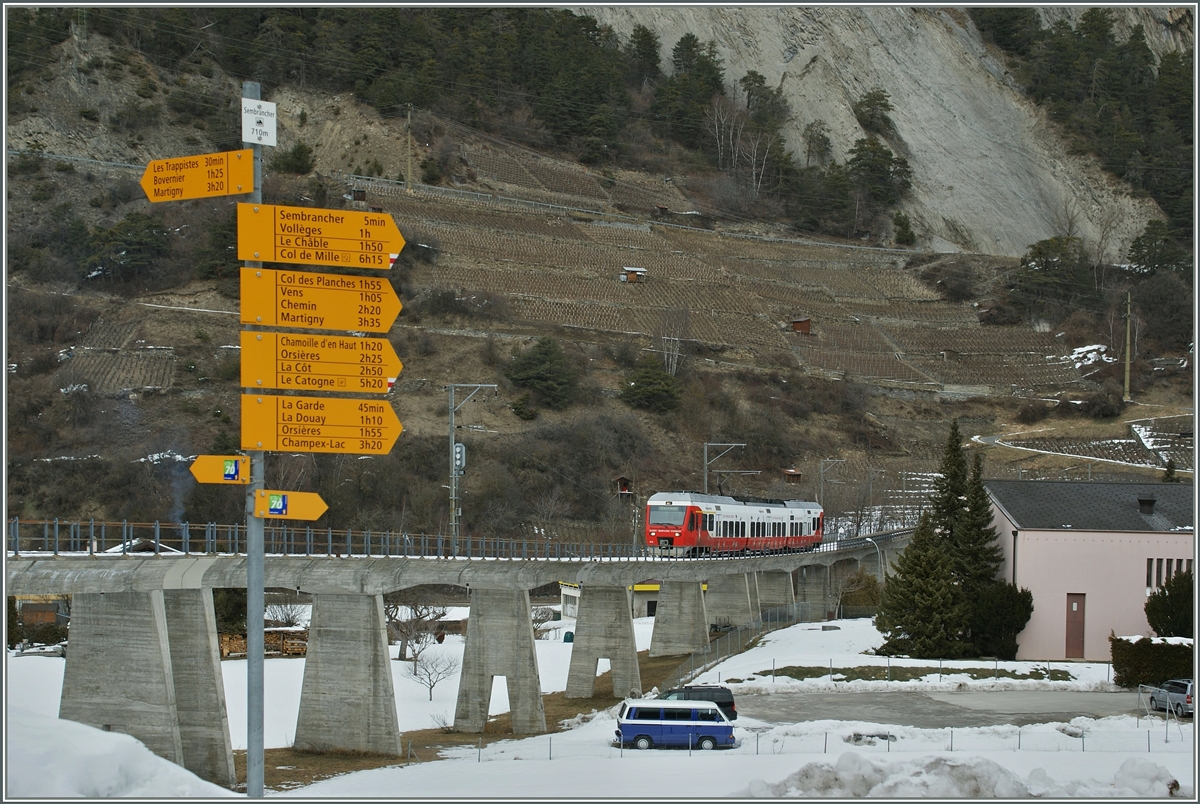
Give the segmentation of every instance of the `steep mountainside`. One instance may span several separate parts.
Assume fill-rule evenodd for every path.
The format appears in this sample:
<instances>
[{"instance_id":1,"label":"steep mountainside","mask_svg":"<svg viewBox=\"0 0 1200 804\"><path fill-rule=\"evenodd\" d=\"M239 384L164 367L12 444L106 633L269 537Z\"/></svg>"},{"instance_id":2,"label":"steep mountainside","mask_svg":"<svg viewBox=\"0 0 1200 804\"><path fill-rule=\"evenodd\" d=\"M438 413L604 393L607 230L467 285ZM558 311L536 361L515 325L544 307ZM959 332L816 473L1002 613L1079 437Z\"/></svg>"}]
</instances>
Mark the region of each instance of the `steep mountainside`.
<instances>
[{"instance_id":1,"label":"steep mountainside","mask_svg":"<svg viewBox=\"0 0 1200 804\"><path fill-rule=\"evenodd\" d=\"M639 23L659 34L664 64L669 65L672 47L685 32L715 42L730 84L753 69L763 74L769 86L781 86L793 112L787 143L794 152L802 153L801 133L807 124L822 119L829 126L834 158L843 163L854 141L865 134L852 113L853 102L877 87L891 95L896 133L889 145L911 163L914 189L902 205L928 249L943 251L969 251L1012 256L1024 255L1031 243L1063 233L1070 226L1096 252L1118 261L1151 216L1161 215L1151 200L1130 198L1120 184L1104 174L1090 157L1073 155L1041 112L1021 96L998 51L986 47L964 10L908 7L578 7L626 36ZM1191 15L1160 8L1126 10L1118 36L1127 35L1131 21L1143 22L1152 50L1194 45ZM1044 14L1048 23L1059 16L1057 8Z\"/></svg>"},{"instance_id":2,"label":"steep mountainside","mask_svg":"<svg viewBox=\"0 0 1200 804\"><path fill-rule=\"evenodd\" d=\"M1096 324L1034 331L1025 319L994 327L986 316L1029 243L1058 232L1066 212L1086 239L1102 228L1083 199L1111 198L1124 238L1140 230L1151 207L1116 194L1085 159L1069 156L1048 125L1018 97L963 15L925 10L588 8L615 25L653 24L666 48L685 30L723 42L728 82L755 68L793 93L794 133L818 116L830 123L839 160L862 131L848 109L860 92L882 85L897 103L895 148L913 164L915 188L904 209L938 239L903 249L825 237L803 237L779 222L715 220L689 215L689 178L597 169L518 146L424 110L414 110L412 163L446 156L443 185L406 188L395 176L410 173L404 123L342 94L291 86L266 87L279 112L279 146L265 157L264 203L381 210L392 215L409 242L390 278L405 308L387 336L405 365L388 400L405 426L396 448L384 457L273 453L267 476L280 487L321 492L332 509L321 526L437 532L444 527L448 384L496 384L458 413L459 434L472 456L464 487L467 528L507 534L541 520L625 529L630 516L609 491L617 475L635 479L638 491L701 486L704 443L743 444L722 466L738 470L730 489L772 496L817 496L830 510L853 511L888 498L898 506L920 497L955 416L966 437L1054 429L1046 438L1128 441L1128 419L1188 412L1191 359L1143 368L1133 392L1153 408L1091 423L1077 414L1105 401L1117 366L1080 360L1071 347L1096 343ZM77 31L44 54L42 69L10 86L6 130L7 516L235 522L243 515L236 489L197 486L185 468L192 455L234 452L240 446L239 293L232 197L150 205L136 182L149 160L235 148L239 81L212 64L156 67L133 47ZM578 394L565 410L542 405L506 369L544 337L559 343L578 376ZM1092 476L1082 446L1042 455L978 443L994 476ZM660 355L682 344L677 407L660 411L623 400L641 356ZM287 175L272 162L301 142L312 148L313 171ZM627 266L646 269L646 282L619 281ZM1120 319L1114 312L1106 344L1118 346ZM126 264L126 242L145 262Z\"/></svg>"}]
</instances>

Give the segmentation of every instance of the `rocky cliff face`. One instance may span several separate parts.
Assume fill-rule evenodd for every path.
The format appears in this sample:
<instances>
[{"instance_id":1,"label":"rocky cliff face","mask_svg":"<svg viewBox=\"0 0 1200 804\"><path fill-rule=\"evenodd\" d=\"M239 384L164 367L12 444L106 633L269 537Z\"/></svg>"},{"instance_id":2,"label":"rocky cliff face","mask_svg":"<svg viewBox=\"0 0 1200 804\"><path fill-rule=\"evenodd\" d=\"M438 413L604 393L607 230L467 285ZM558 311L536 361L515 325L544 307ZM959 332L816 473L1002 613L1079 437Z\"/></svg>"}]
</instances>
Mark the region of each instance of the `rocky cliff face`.
<instances>
[{"instance_id":1,"label":"rocky cliff face","mask_svg":"<svg viewBox=\"0 0 1200 804\"><path fill-rule=\"evenodd\" d=\"M901 207L912 220L921 247L941 251L967 251L1016 256L1041 239L1068 233L1081 237L1093 253L1108 261L1120 261L1149 218L1163 216L1154 201L1129 197L1124 186L1106 175L1090 157L1072 155L1044 115L1021 95L999 52L986 46L964 10L892 7L576 7L626 36L638 22L657 33L662 43L663 64L669 67L672 47L685 32L716 43L730 85L751 70L759 71L771 86L782 86L794 114L787 132L789 149L800 154L802 129L814 120L825 120L834 143L833 157L843 163L855 141L865 135L852 113L853 102L876 87L891 95L896 134L888 144L908 160L913 172L913 189ZM1191 14L1185 9L1116 9L1118 37L1141 21L1155 53L1195 44ZM1046 23L1062 16L1074 21L1085 9L1044 9ZM875 230L888 223L875 220Z\"/></svg>"}]
</instances>

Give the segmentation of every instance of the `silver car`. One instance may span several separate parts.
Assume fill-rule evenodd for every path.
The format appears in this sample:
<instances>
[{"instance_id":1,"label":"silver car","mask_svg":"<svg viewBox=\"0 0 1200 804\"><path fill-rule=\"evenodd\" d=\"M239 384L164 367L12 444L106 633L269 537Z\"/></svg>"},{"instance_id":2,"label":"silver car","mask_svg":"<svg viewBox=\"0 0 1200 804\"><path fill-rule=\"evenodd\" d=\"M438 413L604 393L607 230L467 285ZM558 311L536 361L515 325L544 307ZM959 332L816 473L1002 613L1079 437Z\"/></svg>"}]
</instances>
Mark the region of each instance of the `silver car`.
<instances>
[{"instance_id":1,"label":"silver car","mask_svg":"<svg viewBox=\"0 0 1200 804\"><path fill-rule=\"evenodd\" d=\"M1164 682L1150 694L1149 703L1152 710L1170 709L1179 717L1190 716L1194 715L1193 700L1193 679L1173 679Z\"/></svg>"}]
</instances>

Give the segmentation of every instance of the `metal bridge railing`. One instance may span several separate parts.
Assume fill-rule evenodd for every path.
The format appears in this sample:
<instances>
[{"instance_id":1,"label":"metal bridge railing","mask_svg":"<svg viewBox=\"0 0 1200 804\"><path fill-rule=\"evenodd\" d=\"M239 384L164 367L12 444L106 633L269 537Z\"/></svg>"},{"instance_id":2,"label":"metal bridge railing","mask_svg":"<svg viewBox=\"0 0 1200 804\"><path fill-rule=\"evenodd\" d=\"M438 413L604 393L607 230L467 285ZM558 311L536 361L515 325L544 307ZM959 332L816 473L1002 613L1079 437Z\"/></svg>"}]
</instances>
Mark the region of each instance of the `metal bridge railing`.
<instances>
[{"instance_id":1,"label":"metal bridge railing","mask_svg":"<svg viewBox=\"0 0 1200 804\"><path fill-rule=\"evenodd\" d=\"M600 561L609 560L688 561L696 559L660 555L656 548L626 542L566 541L549 538L511 538L476 535L454 538L440 534L416 534L405 532L303 527L271 524L264 528L265 551L269 555L360 557L405 557L458 559L479 558L513 560L563 560ZM23 521L15 517L8 522L7 551L11 557L25 554L116 555L142 554L171 555L244 555L246 541L244 524L206 524L52 519ZM868 547L864 538L823 543L812 552L823 553ZM908 528L871 536L881 544L911 532ZM746 557L741 553L705 556L714 560L732 560Z\"/></svg>"}]
</instances>

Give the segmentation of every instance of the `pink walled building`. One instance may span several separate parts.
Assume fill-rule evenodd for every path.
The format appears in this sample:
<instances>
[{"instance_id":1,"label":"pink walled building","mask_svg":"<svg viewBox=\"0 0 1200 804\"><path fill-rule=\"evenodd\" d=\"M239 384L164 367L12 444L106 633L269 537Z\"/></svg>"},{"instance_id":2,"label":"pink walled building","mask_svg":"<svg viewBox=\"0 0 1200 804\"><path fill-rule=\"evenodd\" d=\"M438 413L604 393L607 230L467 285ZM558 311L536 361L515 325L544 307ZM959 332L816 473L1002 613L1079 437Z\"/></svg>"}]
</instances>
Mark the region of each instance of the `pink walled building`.
<instances>
[{"instance_id":1,"label":"pink walled building","mask_svg":"<svg viewBox=\"0 0 1200 804\"><path fill-rule=\"evenodd\" d=\"M993 521L1004 556L1000 577L1032 591L1034 610L1030 621L1018 637L1018 660L1078 659L1110 661L1109 634L1154 636L1144 615L1145 598L1175 573L1192 569L1195 555L1194 528L1194 488L1191 484L1030 481L986 481L985 485L992 501Z\"/></svg>"}]
</instances>

